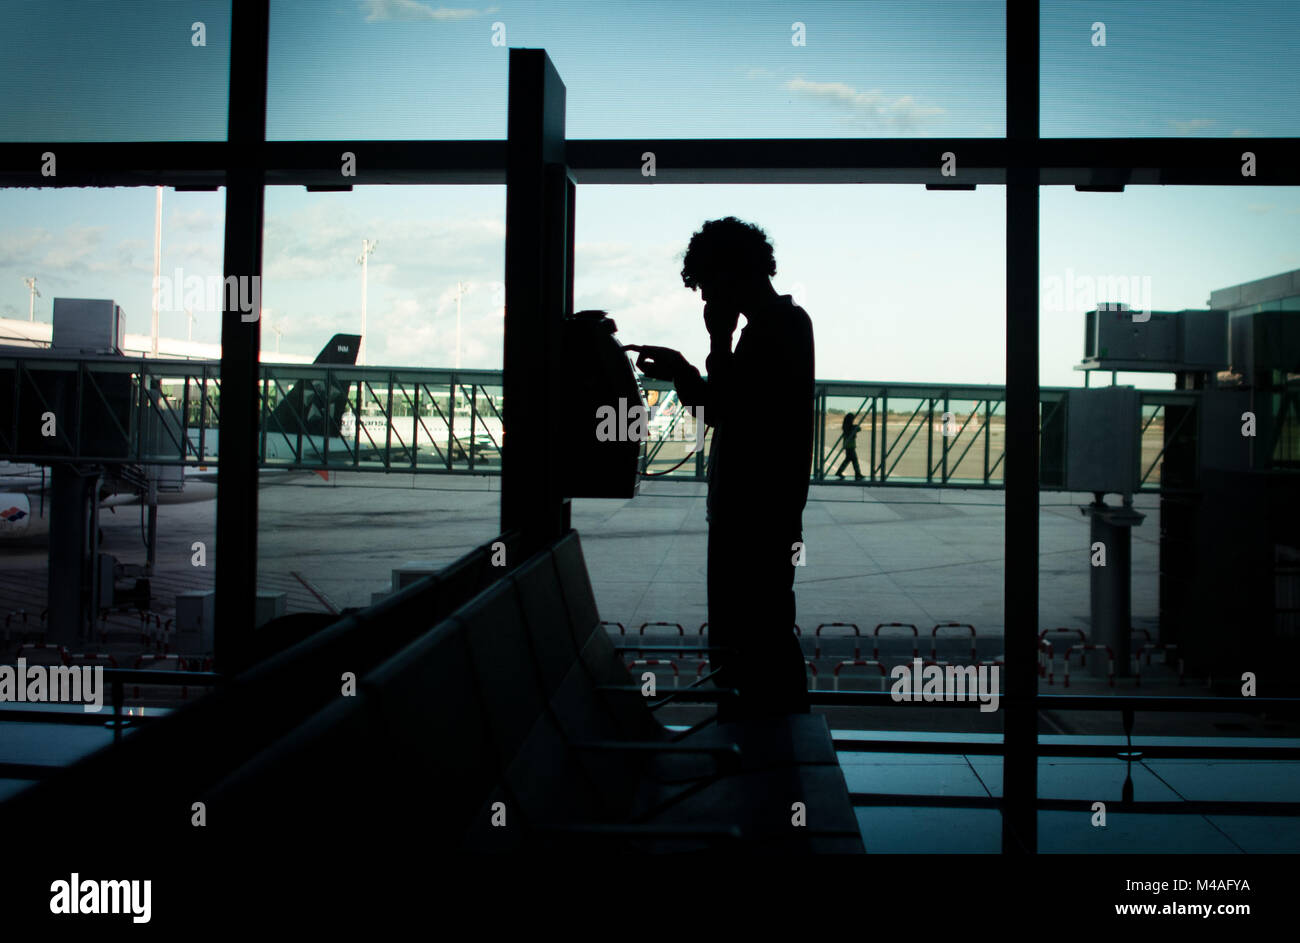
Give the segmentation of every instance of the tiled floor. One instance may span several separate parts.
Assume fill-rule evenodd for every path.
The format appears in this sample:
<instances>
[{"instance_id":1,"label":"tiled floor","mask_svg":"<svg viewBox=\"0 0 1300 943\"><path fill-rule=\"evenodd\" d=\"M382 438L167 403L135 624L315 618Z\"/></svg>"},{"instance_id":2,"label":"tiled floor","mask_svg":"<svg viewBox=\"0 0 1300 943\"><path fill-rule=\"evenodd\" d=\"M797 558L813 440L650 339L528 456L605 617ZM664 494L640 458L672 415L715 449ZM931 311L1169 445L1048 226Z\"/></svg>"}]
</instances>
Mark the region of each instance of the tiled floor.
<instances>
[{"instance_id":1,"label":"tiled floor","mask_svg":"<svg viewBox=\"0 0 1300 943\"><path fill-rule=\"evenodd\" d=\"M896 620L926 627L949 620L977 625L982 643L998 644L1003 620L1003 494L999 492L874 488L829 484L813 486L804 520L808 564L797 573L798 623L811 629L821 622L848 621L865 627ZM450 560L499 532L498 479L423 479L398 488L403 476L334 475L328 484L309 474L261 492L259 577L288 579L297 572L343 605L361 605L389 585L392 569L408 560ZM631 632L646 621L680 622L691 635L706 618L704 484L687 482L644 482L639 497L629 500L576 500L573 509L602 618L623 622ZM1106 828L1093 828L1088 814L1044 810L1039 817L1040 851L1300 852L1300 817L1109 814ZM1300 799L1300 763L1151 760L1133 766L1136 799ZM1042 625L1087 625L1089 614L1088 522L1077 510L1090 496L1045 493L1041 496L1039 589ZM998 852L1001 816L995 809L861 807L857 812L869 852ZM998 796L1001 790L1001 761L995 756L841 753L851 791ZM39 725L9 723L0 738L0 762L64 764L109 739L108 731L94 726L69 728L54 739ZM1117 802L1125 771L1118 761L1046 758L1039 764L1041 796ZM1151 496L1137 499L1149 519L1133 532L1133 613L1135 625L1155 628L1158 600L1158 519ZM189 542L212 530L212 504L188 504L165 507L159 559L174 560L178 591L199 579L190 565ZM44 597L45 556L34 551L19 585L0 580L0 604L35 611ZM128 518L104 523L111 546L135 547L137 524ZM0 779L0 799L22 786L19 780ZM962 734L933 735L951 741Z\"/></svg>"},{"instance_id":2,"label":"tiled floor","mask_svg":"<svg viewBox=\"0 0 1300 943\"><path fill-rule=\"evenodd\" d=\"M982 638L1001 636L1003 615L1003 496L1000 492L886 488L829 484L812 486L804 518L806 564L796 574L797 617L801 627L836 621L854 622L869 629L877 623L899 621L927 628L945 620L975 624ZM704 484L685 482L645 482L638 497L625 501L574 501L573 522L583 536L592 582L603 617L632 626L659 619L696 627L706 619ZM1043 624L1088 626L1090 570L1079 561L1086 559L1088 521L1077 510L1086 495L1043 494L1040 515L1040 593ZM1158 606L1157 527L1133 531L1133 624L1154 629ZM1152 500L1142 495L1137 502L1150 514Z\"/></svg>"},{"instance_id":3,"label":"tiled floor","mask_svg":"<svg viewBox=\"0 0 1300 943\"><path fill-rule=\"evenodd\" d=\"M1093 812L1044 810L1038 816L1040 853L1190 853L1300 853L1300 817L1180 814L1137 814L1108 811L1104 828L1093 824ZM1134 798L1139 801L1220 800L1300 801L1300 762L1177 760L1164 759L1133 763ZM1001 758L992 756L843 752L838 753L850 792L978 796L999 796L1002 784ZM996 810L951 808L866 806L856 809L868 853L998 853L1001 847L1001 817ZM1118 803L1126 770L1119 760L1053 757L1039 760L1039 796L1046 798Z\"/></svg>"}]
</instances>

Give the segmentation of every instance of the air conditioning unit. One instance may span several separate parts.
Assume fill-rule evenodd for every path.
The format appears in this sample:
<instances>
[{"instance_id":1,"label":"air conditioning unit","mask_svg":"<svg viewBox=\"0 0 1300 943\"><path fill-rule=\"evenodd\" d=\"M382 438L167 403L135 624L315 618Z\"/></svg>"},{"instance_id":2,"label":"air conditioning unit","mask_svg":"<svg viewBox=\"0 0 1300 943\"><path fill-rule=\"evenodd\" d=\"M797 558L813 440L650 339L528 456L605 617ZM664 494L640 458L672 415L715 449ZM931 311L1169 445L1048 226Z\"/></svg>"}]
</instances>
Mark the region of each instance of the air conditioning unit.
<instances>
[{"instance_id":1,"label":"air conditioning unit","mask_svg":"<svg viewBox=\"0 0 1300 943\"><path fill-rule=\"evenodd\" d=\"M1174 312L1139 312L1122 303L1085 312L1084 362L1099 368L1130 371L1182 372L1216 372L1228 367L1228 312L1224 310L1186 310Z\"/></svg>"},{"instance_id":2,"label":"air conditioning unit","mask_svg":"<svg viewBox=\"0 0 1300 943\"><path fill-rule=\"evenodd\" d=\"M125 347L125 319L121 308L113 300L54 298L53 305L52 347L62 352L108 354L121 355Z\"/></svg>"}]
</instances>

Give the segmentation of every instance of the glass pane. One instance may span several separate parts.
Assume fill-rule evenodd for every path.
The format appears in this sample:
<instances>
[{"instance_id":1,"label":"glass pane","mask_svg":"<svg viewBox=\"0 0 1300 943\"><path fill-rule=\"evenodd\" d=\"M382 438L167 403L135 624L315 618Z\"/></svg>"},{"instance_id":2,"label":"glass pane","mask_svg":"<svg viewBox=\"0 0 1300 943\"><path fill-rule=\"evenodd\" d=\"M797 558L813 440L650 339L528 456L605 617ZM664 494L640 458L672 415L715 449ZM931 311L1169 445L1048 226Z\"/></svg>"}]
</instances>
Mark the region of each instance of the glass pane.
<instances>
[{"instance_id":1,"label":"glass pane","mask_svg":"<svg viewBox=\"0 0 1300 943\"><path fill-rule=\"evenodd\" d=\"M1005 6L1003 2L919 3L758 2L745 4L668 2L643 5L555 2L505 2L486 9L441 7L431 3L274 1L272 7L267 134L273 139L501 139L505 138L509 47L546 48L567 88L567 131L570 138L648 138L998 136L1005 133Z\"/></svg>"},{"instance_id":2,"label":"glass pane","mask_svg":"<svg viewBox=\"0 0 1300 943\"><path fill-rule=\"evenodd\" d=\"M795 571L796 616L809 682L816 692L889 690L893 671L918 657L954 663L991 662L1003 654L1002 497L1004 342L1004 192L996 186L958 194L898 186L678 186L656 189L585 185L578 190L575 262L575 308L608 310L622 342L673 347L704 372L709 348L700 295L685 288L681 275L687 244L704 221L733 215L761 226L773 245L777 269L771 284L806 310L813 323L818 397L808 499L802 516L806 559ZM671 382L642 380L652 412L644 461L658 477L643 479L640 496L628 501L574 501L573 523L581 532L601 616L629 636L686 637L686 653L671 656L677 674L655 665L663 685L693 681L708 660L690 649L707 641L706 462L690 456L694 429L679 409ZM746 392L744 407L762 428L732 453L776 501L776 470L799 430L765 418L797 391L778 371ZM828 709L836 730L897 728L899 710L887 708ZM989 736L1001 736L1001 715L988 711L974 724ZM919 724L944 730L957 713L931 712ZM845 446L845 419L852 414L857 467ZM672 722L700 719L681 707ZM969 714L956 721L971 731Z\"/></svg>"},{"instance_id":3,"label":"glass pane","mask_svg":"<svg viewBox=\"0 0 1300 943\"><path fill-rule=\"evenodd\" d=\"M1070 0L1043 0L1040 7L1041 133L1044 137L1290 137L1300 135L1300 104L1294 91L1300 86L1300 7L1288 0L1248 0L1227 4L1212 0L1188 0L1178 3L1134 3L1129 0L1098 0L1084 4Z\"/></svg>"},{"instance_id":4,"label":"glass pane","mask_svg":"<svg viewBox=\"0 0 1300 943\"><path fill-rule=\"evenodd\" d=\"M214 449L220 433L219 316L225 192L181 193L151 188L0 191L0 243L6 245L0 319L0 612L6 617L0 663L55 658L72 665L169 670L211 667L216 511L216 467L201 457L200 448ZM125 709L150 715L202 697L205 687L179 683L125 686ZM57 506L65 523L81 500L96 508L84 543L53 517ZM155 247L159 269L158 292L153 290ZM160 209L160 239L155 244L155 217ZM80 551L97 538L94 556ZM157 339L152 332L157 298Z\"/></svg>"},{"instance_id":5,"label":"glass pane","mask_svg":"<svg viewBox=\"0 0 1300 943\"><path fill-rule=\"evenodd\" d=\"M262 346L279 352L280 365L265 367L261 386L263 482L259 497L259 591L267 595L267 614L300 612L331 613L368 605L421 574L443 566L499 534L499 490L502 394L505 187L369 187L346 193L309 193L298 187L267 188Z\"/></svg>"},{"instance_id":6,"label":"glass pane","mask_svg":"<svg viewBox=\"0 0 1300 943\"><path fill-rule=\"evenodd\" d=\"M1297 386L1300 381L1300 342L1292 314L1300 302L1300 254L1285 248L1300 244L1300 203L1292 188L1130 187L1122 194L1098 194L1053 187L1042 192L1042 258L1043 506L1057 509L1042 530L1041 628L1048 634L1041 691L1060 691L1066 682L1081 693L1243 696L1244 674L1271 678L1275 695L1290 682L1271 668L1300 654L1295 631L1296 542ZM1140 715L1138 733L1268 737L1296 727L1258 717ZM1091 715L1063 715L1057 720L1065 733L1098 721ZM1124 511L1127 490L1135 516Z\"/></svg>"},{"instance_id":7,"label":"glass pane","mask_svg":"<svg viewBox=\"0 0 1300 943\"><path fill-rule=\"evenodd\" d=\"M126 4L71 0L55 3L36 3L8 0L0 5L0 23L10 41L0 65L0 87L4 88L5 106L0 114L0 141L213 141L226 139L230 65L231 0L198 0L180 5L166 0L135 0Z\"/></svg>"}]
</instances>

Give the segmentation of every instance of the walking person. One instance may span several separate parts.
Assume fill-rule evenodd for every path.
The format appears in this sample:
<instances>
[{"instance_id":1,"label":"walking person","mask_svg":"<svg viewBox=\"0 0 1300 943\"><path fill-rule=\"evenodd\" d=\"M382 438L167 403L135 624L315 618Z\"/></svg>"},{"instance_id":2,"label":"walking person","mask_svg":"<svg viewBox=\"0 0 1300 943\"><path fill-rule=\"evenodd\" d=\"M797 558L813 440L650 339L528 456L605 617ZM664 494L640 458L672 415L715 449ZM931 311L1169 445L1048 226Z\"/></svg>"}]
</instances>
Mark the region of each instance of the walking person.
<instances>
[{"instance_id":1,"label":"walking person","mask_svg":"<svg viewBox=\"0 0 1300 943\"><path fill-rule=\"evenodd\" d=\"M845 452L845 458L838 471L836 477L843 480L845 470L851 461L855 474L855 480L863 480L856 449L856 440L857 432L861 427L861 423L854 423L857 414L847 413L842 422L842 436Z\"/></svg>"}]
</instances>

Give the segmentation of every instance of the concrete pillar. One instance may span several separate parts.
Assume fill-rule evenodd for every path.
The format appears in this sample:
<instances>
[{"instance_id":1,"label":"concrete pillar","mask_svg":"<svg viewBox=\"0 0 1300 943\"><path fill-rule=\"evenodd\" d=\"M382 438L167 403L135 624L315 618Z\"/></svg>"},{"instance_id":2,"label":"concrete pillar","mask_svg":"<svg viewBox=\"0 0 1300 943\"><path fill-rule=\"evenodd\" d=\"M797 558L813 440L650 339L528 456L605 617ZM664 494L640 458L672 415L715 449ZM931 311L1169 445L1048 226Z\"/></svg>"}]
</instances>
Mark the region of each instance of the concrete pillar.
<instances>
[{"instance_id":1,"label":"concrete pillar","mask_svg":"<svg viewBox=\"0 0 1300 943\"><path fill-rule=\"evenodd\" d=\"M1105 566L1091 565L1091 642L1109 646L1115 656L1115 676L1128 677L1131 673L1131 528L1140 524L1146 516L1132 509L1130 497L1122 507L1110 507L1100 500L1080 509L1091 515L1091 548L1100 543L1105 547ZM1108 661L1103 652L1092 652L1087 660L1090 675L1103 678L1108 674Z\"/></svg>"},{"instance_id":2,"label":"concrete pillar","mask_svg":"<svg viewBox=\"0 0 1300 943\"><path fill-rule=\"evenodd\" d=\"M89 474L71 464L55 464L51 471L49 568L47 591L48 606L46 642L80 649L93 616L89 595L89 564L90 527L98 525L89 515L90 498L100 479L97 472Z\"/></svg>"}]
</instances>

